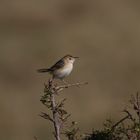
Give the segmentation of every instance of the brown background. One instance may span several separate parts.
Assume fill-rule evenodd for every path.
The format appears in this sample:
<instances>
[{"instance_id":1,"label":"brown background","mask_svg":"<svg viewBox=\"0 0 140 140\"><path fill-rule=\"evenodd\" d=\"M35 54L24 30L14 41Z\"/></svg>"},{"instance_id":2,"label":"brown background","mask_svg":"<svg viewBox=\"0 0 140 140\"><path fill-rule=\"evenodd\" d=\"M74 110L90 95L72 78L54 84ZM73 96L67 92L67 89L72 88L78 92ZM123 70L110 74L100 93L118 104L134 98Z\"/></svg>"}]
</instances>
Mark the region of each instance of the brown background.
<instances>
[{"instance_id":1,"label":"brown background","mask_svg":"<svg viewBox=\"0 0 140 140\"><path fill-rule=\"evenodd\" d=\"M78 122L82 132L88 132L92 130L92 128L101 128L102 124L106 118L112 117L114 119L120 118L122 115L121 110L125 107L130 96L132 94L139 90L140 76L140 2L137 0L85 0L55 0L51 1L47 0L0 0L0 140L32 140L33 136L37 136L40 140L52 140L52 128L49 122L47 122L38 116L39 113L45 109L39 101L43 91L43 84L49 77L49 75L41 75L36 73L36 69L43 67L49 67L58 59L66 54L70 54L81 57L75 64L75 68L71 76L67 78L68 82L73 83L79 81L88 81L89 84L80 88L67 89L62 96L67 98L66 108L72 115L72 119Z\"/></svg>"}]
</instances>

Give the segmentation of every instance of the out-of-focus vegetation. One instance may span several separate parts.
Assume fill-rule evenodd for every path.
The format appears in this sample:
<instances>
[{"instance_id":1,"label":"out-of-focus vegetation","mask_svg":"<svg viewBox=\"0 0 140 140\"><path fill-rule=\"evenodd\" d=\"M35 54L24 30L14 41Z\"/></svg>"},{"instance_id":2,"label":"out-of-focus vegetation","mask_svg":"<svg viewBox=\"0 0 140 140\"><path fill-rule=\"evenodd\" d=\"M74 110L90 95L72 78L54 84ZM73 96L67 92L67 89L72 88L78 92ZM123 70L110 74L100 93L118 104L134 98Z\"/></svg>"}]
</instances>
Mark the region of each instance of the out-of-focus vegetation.
<instances>
[{"instance_id":1,"label":"out-of-focus vegetation","mask_svg":"<svg viewBox=\"0 0 140 140\"><path fill-rule=\"evenodd\" d=\"M130 100L130 105L131 105L129 109L124 109L123 112L125 113L125 117L124 117L118 121L114 123L114 122L110 120L110 119L105 122L102 130L93 130L92 134L90 134L83 139L86 140L139 140L140 138L140 95L138 92L136 95L132 95L131 99Z\"/></svg>"}]
</instances>

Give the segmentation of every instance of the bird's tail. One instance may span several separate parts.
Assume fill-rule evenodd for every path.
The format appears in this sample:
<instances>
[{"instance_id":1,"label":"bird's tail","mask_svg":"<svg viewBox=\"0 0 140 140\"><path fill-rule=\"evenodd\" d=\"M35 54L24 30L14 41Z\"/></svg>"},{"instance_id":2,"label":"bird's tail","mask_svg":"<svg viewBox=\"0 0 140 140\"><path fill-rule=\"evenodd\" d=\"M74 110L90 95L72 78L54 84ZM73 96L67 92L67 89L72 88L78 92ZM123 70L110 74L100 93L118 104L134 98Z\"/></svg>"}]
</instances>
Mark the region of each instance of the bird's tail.
<instances>
[{"instance_id":1,"label":"bird's tail","mask_svg":"<svg viewBox=\"0 0 140 140\"><path fill-rule=\"evenodd\" d=\"M46 72L50 72L50 69L44 69L46 68L42 69L38 69L37 72L42 73Z\"/></svg>"}]
</instances>

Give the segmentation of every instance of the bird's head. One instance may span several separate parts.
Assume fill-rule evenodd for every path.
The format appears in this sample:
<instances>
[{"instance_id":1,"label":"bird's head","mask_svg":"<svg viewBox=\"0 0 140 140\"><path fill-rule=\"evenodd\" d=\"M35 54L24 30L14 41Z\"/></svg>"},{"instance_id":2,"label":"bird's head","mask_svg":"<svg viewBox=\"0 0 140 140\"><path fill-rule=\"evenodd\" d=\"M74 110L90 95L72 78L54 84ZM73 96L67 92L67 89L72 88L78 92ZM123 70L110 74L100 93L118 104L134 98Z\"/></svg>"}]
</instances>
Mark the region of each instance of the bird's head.
<instances>
[{"instance_id":1,"label":"bird's head","mask_svg":"<svg viewBox=\"0 0 140 140\"><path fill-rule=\"evenodd\" d=\"M74 63L76 58L80 58L79 57L75 57L70 55L67 55L63 57L63 59L65 62L66 63L72 63L73 64Z\"/></svg>"}]
</instances>

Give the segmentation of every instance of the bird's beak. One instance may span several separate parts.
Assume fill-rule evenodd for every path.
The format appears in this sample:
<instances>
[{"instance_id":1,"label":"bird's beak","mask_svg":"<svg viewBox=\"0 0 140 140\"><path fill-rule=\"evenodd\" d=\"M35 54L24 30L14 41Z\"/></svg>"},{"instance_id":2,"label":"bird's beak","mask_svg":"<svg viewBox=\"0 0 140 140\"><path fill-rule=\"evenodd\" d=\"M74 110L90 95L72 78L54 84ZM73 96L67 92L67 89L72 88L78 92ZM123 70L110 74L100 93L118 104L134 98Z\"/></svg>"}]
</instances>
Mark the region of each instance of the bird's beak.
<instances>
[{"instance_id":1,"label":"bird's beak","mask_svg":"<svg viewBox=\"0 0 140 140\"><path fill-rule=\"evenodd\" d=\"M78 57L72 57L75 58L80 58Z\"/></svg>"}]
</instances>

